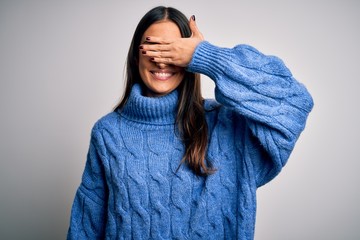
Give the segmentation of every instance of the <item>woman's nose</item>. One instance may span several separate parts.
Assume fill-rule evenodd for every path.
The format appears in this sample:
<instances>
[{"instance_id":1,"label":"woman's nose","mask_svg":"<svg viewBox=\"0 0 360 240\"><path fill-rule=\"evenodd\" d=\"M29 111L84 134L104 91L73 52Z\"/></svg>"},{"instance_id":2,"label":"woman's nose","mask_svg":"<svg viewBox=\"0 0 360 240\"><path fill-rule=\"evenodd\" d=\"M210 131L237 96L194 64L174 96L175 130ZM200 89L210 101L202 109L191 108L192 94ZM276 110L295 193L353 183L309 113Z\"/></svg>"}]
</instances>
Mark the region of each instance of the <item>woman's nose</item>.
<instances>
[{"instance_id":1,"label":"woman's nose","mask_svg":"<svg viewBox=\"0 0 360 240\"><path fill-rule=\"evenodd\" d=\"M167 67L167 64L163 63L156 63L157 66L161 69L163 69Z\"/></svg>"}]
</instances>

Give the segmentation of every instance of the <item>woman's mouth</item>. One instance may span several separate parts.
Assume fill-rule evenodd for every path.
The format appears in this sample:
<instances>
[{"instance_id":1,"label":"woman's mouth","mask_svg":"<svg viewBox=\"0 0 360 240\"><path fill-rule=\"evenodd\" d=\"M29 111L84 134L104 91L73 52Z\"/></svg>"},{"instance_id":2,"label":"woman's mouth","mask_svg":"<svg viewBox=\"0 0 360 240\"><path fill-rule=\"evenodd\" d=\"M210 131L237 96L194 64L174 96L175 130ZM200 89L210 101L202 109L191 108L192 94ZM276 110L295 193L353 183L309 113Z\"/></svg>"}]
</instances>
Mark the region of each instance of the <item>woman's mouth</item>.
<instances>
[{"instance_id":1,"label":"woman's mouth","mask_svg":"<svg viewBox=\"0 0 360 240\"><path fill-rule=\"evenodd\" d=\"M154 71L150 71L151 73L155 78L155 79L163 81L167 80L172 77L175 73L171 72L162 72Z\"/></svg>"}]
</instances>

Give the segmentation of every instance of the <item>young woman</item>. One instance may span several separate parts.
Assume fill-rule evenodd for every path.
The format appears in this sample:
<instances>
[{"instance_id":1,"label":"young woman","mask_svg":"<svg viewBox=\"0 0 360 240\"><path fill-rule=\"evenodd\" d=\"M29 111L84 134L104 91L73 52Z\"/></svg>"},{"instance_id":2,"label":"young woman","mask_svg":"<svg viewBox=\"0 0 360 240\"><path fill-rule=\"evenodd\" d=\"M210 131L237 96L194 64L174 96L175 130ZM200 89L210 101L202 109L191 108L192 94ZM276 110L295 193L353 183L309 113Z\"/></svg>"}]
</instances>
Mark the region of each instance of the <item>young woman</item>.
<instances>
[{"instance_id":1,"label":"young woman","mask_svg":"<svg viewBox=\"0 0 360 240\"><path fill-rule=\"evenodd\" d=\"M273 179L286 163L297 139L305 126L306 119L313 106L313 100L304 86L296 81L280 59L273 56L266 56L248 45L239 45L233 48L220 48L204 40L196 25L194 16L189 20L179 11L172 8L158 7L151 10L142 18L135 31L127 58L127 80L125 92L122 100L113 112L100 119L93 128L88 156L81 184L74 200L68 239L253 239L256 213L256 189ZM199 73L210 77L216 84L216 100L204 100L201 95Z\"/></svg>"}]
</instances>

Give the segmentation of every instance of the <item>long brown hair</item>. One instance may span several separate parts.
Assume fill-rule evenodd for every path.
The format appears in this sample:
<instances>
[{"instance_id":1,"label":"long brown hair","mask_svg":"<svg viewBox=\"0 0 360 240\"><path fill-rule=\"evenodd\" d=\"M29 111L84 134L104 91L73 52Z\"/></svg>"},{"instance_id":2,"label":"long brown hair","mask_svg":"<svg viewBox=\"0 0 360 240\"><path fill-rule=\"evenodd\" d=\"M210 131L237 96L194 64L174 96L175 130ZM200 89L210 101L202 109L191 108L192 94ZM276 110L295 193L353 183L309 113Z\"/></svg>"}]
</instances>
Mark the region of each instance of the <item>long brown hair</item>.
<instances>
[{"instance_id":1,"label":"long brown hair","mask_svg":"<svg viewBox=\"0 0 360 240\"><path fill-rule=\"evenodd\" d=\"M205 111L203 105L204 100L201 94L200 79L200 75L195 73L185 72L184 78L178 88L179 93L177 117L176 118L176 124L181 135L182 140L185 146L185 152L181 163L186 163L195 174L200 175L209 175L214 171L210 162L205 161L208 144L208 128L205 116ZM188 25L188 20L185 15L176 9L169 7L160 6L152 9L141 19L136 29L128 52L126 68L126 82L125 91L120 103L116 106L114 110L122 109L126 104L131 92L133 85L137 83L145 87L139 74L138 63L139 46L144 32L154 23L166 19L172 21L179 27L182 37L191 37L191 31Z\"/></svg>"}]
</instances>

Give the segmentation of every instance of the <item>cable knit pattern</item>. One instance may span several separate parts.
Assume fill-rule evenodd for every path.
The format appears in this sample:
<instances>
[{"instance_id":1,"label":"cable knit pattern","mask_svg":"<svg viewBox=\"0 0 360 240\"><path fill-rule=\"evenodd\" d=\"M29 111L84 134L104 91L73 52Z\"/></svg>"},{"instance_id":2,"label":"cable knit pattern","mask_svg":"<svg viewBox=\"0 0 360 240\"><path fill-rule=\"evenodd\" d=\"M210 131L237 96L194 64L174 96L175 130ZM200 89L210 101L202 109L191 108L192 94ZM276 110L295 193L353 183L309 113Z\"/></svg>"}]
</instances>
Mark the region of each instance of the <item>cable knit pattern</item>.
<instances>
[{"instance_id":1,"label":"cable knit pattern","mask_svg":"<svg viewBox=\"0 0 360 240\"><path fill-rule=\"evenodd\" d=\"M217 172L207 177L196 177L185 164L177 171L184 152L184 147L178 135L175 123L178 95L176 90L163 97L153 98L143 96L141 87L137 84L133 87L129 100L123 109L106 115L94 125L86 164L81 184L76 194L72 210L68 239L253 239L256 213L256 189L274 178L286 163L297 139L305 126L306 119L313 106L313 100L304 86L296 81L280 59L273 56L267 56L246 45L239 45L233 48L219 48L207 42L203 42L198 45L187 70L208 75L216 84L215 92L216 100L206 100L204 104L209 130L209 142L207 158L217 168Z\"/></svg>"}]
</instances>

